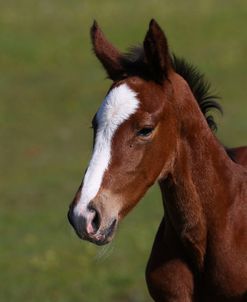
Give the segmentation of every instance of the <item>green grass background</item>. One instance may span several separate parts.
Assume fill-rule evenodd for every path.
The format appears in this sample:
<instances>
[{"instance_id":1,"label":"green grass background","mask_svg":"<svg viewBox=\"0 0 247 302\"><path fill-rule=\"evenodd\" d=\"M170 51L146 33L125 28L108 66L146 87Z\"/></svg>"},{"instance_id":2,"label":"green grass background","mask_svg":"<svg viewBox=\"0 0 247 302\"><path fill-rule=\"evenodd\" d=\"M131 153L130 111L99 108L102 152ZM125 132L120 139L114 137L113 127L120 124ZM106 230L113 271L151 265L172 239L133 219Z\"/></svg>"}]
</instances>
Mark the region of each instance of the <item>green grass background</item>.
<instances>
[{"instance_id":1,"label":"green grass background","mask_svg":"<svg viewBox=\"0 0 247 302\"><path fill-rule=\"evenodd\" d=\"M96 18L109 38L122 50L137 42L142 42L150 18L155 17L166 32L171 47L177 54L182 55L201 68L213 84L214 90L221 95L225 114L223 118L219 117L219 137L227 145L234 146L246 143L246 110L247 74L246 70L247 38L247 2L243 0L228 1L222 0L187 1L129 0L122 1L70 0L0 0L0 164L0 301L7 302L90 301L123 301L140 302L150 301L144 278L145 266L162 212L161 199L157 188L153 188L130 215L123 221L114 242L105 248L100 248L79 240L67 222L66 215L68 206L80 182L90 156L92 137L90 122L92 117L110 84L96 59L92 54L88 29Z\"/></svg>"}]
</instances>

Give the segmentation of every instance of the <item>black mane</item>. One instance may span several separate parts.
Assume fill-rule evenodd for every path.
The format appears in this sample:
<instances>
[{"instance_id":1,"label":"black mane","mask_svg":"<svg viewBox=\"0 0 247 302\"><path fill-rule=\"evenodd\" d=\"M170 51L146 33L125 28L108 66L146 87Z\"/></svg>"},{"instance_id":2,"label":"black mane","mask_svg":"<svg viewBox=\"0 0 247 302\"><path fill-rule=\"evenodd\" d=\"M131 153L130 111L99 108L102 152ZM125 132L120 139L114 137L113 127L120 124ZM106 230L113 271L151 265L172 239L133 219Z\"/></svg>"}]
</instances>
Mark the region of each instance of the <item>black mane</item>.
<instances>
[{"instance_id":1,"label":"black mane","mask_svg":"<svg viewBox=\"0 0 247 302\"><path fill-rule=\"evenodd\" d=\"M184 78L189 85L192 92L195 97L200 108L207 121L208 125L213 131L217 129L217 125L213 117L210 112L213 109L215 109L222 113L222 108L218 101L219 97L210 92L211 86L209 82L205 78L203 74L194 66L186 61L182 58L179 58L174 55L172 57L172 62L174 69L178 74Z\"/></svg>"},{"instance_id":2,"label":"black mane","mask_svg":"<svg viewBox=\"0 0 247 302\"><path fill-rule=\"evenodd\" d=\"M181 76L185 79L189 86L208 124L208 125L212 131L217 130L217 125L214 118L211 114L211 110L217 110L222 113L222 108L218 101L219 97L210 92L211 87L209 83L205 78L203 74L194 66L186 61L185 59L172 55L171 60L174 70ZM123 63L129 75L137 75L149 79L153 77L150 75L144 59L144 53L143 48L141 46L130 49L130 52L126 53L123 58Z\"/></svg>"}]
</instances>

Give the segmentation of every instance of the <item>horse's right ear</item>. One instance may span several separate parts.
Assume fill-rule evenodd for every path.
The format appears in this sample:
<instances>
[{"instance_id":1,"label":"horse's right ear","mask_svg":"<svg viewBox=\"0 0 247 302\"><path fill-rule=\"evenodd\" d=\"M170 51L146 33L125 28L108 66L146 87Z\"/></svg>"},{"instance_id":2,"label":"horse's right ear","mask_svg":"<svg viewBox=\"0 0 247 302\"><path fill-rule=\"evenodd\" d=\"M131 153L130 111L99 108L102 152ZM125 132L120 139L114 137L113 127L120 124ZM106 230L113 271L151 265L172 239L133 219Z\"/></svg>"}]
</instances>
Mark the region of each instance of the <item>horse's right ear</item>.
<instances>
[{"instance_id":1,"label":"horse's right ear","mask_svg":"<svg viewBox=\"0 0 247 302\"><path fill-rule=\"evenodd\" d=\"M108 41L99 27L96 21L95 20L91 28L91 37L93 46L93 50L95 54L105 69L110 79L114 81L120 79L124 73L124 69L121 62L121 53Z\"/></svg>"},{"instance_id":2,"label":"horse's right ear","mask_svg":"<svg viewBox=\"0 0 247 302\"><path fill-rule=\"evenodd\" d=\"M171 68L171 61L169 53L168 43L166 37L164 33L156 21L153 18L150 22L149 27L143 43L144 49L145 58L151 72L153 76L157 82L162 83L166 79Z\"/></svg>"}]
</instances>

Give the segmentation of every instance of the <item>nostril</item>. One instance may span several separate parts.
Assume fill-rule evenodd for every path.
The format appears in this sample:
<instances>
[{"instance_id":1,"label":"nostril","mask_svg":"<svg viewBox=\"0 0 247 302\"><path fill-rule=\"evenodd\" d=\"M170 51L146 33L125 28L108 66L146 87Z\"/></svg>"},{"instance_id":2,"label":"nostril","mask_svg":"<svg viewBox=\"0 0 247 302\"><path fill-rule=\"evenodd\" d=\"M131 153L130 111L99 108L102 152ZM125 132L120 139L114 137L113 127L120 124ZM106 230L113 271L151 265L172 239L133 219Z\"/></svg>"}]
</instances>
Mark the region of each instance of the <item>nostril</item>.
<instances>
[{"instance_id":1,"label":"nostril","mask_svg":"<svg viewBox=\"0 0 247 302\"><path fill-rule=\"evenodd\" d=\"M100 216L98 211L94 208L90 207L89 211L90 213L89 217L88 218L87 229L87 233L92 235L96 233L99 229L100 225Z\"/></svg>"},{"instance_id":2,"label":"nostril","mask_svg":"<svg viewBox=\"0 0 247 302\"><path fill-rule=\"evenodd\" d=\"M92 225L95 231L95 234L98 230L100 225L100 219L99 214L95 209L95 214L93 219L92 221Z\"/></svg>"}]
</instances>

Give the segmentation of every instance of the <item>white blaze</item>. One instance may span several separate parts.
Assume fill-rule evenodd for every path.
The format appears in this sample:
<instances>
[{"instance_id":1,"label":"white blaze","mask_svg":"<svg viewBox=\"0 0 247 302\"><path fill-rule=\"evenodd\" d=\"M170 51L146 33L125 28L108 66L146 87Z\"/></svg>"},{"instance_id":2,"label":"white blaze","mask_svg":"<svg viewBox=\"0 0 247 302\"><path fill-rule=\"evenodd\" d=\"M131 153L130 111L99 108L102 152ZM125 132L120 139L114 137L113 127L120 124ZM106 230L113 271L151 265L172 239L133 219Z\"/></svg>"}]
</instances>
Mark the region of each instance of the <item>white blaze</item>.
<instances>
[{"instance_id":1,"label":"white blaze","mask_svg":"<svg viewBox=\"0 0 247 302\"><path fill-rule=\"evenodd\" d=\"M100 107L96 115L97 126L97 130L93 154L84 178L80 199L74 209L74 213L79 216L89 203L97 194L100 188L104 174L108 167L111 159L111 147L114 134L120 125L130 117L134 113L135 113L139 105L139 102L134 91L129 88L127 84L124 84L112 89L106 97Z\"/></svg>"}]
</instances>

